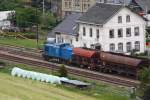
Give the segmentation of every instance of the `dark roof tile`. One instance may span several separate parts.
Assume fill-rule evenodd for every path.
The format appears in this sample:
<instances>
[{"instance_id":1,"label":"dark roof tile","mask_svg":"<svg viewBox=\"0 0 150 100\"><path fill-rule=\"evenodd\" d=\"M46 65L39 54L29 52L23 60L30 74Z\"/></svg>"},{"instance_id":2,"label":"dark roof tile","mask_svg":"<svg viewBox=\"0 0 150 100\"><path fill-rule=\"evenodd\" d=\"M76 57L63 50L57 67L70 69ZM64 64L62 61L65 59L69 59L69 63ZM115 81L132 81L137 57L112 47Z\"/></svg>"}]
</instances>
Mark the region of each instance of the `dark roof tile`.
<instances>
[{"instance_id":1,"label":"dark roof tile","mask_svg":"<svg viewBox=\"0 0 150 100\"><path fill-rule=\"evenodd\" d=\"M84 22L94 24L98 24L102 25L103 24L110 18L119 11L122 7L121 5L115 5L109 4L97 3L96 5L91 8L84 14L83 13L83 17L82 15L78 20L80 22Z\"/></svg>"},{"instance_id":2,"label":"dark roof tile","mask_svg":"<svg viewBox=\"0 0 150 100\"><path fill-rule=\"evenodd\" d=\"M53 31L48 34L55 34L57 32L69 35L76 35L78 29L76 28L78 28L77 25L76 20L83 14L79 13L74 13L70 15L66 18L57 26L52 30Z\"/></svg>"},{"instance_id":3,"label":"dark roof tile","mask_svg":"<svg viewBox=\"0 0 150 100\"><path fill-rule=\"evenodd\" d=\"M145 10L143 11L150 10L150 0L135 0L136 4L137 2L139 6L143 8L141 9Z\"/></svg>"}]
</instances>

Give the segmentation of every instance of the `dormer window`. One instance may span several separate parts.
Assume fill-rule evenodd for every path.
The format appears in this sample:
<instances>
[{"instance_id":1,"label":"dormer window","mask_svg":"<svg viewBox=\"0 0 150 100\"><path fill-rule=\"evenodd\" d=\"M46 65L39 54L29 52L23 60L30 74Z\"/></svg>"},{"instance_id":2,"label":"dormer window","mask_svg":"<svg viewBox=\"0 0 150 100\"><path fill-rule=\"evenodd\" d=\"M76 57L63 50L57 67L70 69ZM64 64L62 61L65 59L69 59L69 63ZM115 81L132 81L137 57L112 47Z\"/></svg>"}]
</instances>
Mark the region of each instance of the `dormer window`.
<instances>
[{"instance_id":1,"label":"dormer window","mask_svg":"<svg viewBox=\"0 0 150 100\"><path fill-rule=\"evenodd\" d=\"M122 16L118 16L118 23L122 23Z\"/></svg>"},{"instance_id":2,"label":"dormer window","mask_svg":"<svg viewBox=\"0 0 150 100\"><path fill-rule=\"evenodd\" d=\"M127 15L126 18L126 22L130 22L130 15Z\"/></svg>"}]
</instances>

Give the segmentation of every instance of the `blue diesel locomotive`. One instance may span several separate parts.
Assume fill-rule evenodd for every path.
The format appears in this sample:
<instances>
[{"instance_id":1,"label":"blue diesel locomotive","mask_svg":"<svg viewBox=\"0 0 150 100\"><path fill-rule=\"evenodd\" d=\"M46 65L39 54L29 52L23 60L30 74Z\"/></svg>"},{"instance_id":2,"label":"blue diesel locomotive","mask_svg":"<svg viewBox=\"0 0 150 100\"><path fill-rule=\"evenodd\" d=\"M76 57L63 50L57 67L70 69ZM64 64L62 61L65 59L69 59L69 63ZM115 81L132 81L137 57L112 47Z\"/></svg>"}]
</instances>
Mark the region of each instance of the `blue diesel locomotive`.
<instances>
[{"instance_id":1,"label":"blue diesel locomotive","mask_svg":"<svg viewBox=\"0 0 150 100\"><path fill-rule=\"evenodd\" d=\"M49 60L51 58L62 60L67 60L65 61L71 60L73 49L70 45L71 44L65 43L48 43L44 45L44 49L43 58L44 56L45 60Z\"/></svg>"}]
</instances>

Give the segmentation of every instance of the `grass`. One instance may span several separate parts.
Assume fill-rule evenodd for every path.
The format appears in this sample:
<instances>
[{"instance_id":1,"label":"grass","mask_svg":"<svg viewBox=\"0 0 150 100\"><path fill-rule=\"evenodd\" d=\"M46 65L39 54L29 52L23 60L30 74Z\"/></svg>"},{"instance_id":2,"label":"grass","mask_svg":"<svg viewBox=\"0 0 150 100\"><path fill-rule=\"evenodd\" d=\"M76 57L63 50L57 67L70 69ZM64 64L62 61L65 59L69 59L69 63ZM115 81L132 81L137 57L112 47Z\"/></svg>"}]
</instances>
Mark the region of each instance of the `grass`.
<instances>
[{"instance_id":1,"label":"grass","mask_svg":"<svg viewBox=\"0 0 150 100\"><path fill-rule=\"evenodd\" d=\"M19 46L29 48L37 48L37 40L33 39L32 40L30 39L22 39L11 37L6 37L8 38L4 37L0 37L0 44L4 44L9 45ZM44 42L44 40L39 40L39 46L42 46Z\"/></svg>"},{"instance_id":2,"label":"grass","mask_svg":"<svg viewBox=\"0 0 150 100\"><path fill-rule=\"evenodd\" d=\"M25 65L19 64L15 64L9 63L2 69L0 69L0 82L1 80L0 87L0 100L134 100L129 98L130 94L128 88L122 88L109 85L102 83L90 82L92 81L87 80L85 81L93 83L92 84L92 87L88 89L84 90L76 89L78 88L69 87L62 85L55 85L43 83L26 79L16 78L18 77L12 77L9 75L11 71L11 69L15 66L28 70L31 70L44 73L51 74L52 74L52 71L46 69L40 68L30 67ZM73 77L74 79L77 77Z\"/></svg>"},{"instance_id":3,"label":"grass","mask_svg":"<svg viewBox=\"0 0 150 100\"><path fill-rule=\"evenodd\" d=\"M84 99L89 100L97 100L93 98L85 95L80 94L73 92L58 88L54 85L46 84L47 83L42 83L30 80L20 78L12 77L10 75L2 73L0 73L0 100L80 100Z\"/></svg>"}]
</instances>

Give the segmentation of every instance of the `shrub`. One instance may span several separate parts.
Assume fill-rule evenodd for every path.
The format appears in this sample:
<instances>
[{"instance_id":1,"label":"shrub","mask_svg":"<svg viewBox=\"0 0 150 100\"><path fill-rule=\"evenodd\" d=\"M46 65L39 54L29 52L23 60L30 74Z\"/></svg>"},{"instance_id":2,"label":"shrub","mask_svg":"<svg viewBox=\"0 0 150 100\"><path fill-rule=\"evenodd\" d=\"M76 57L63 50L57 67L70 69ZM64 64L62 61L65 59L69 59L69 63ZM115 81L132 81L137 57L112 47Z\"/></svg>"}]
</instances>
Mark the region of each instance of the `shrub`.
<instances>
[{"instance_id":1,"label":"shrub","mask_svg":"<svg viewBox=\"0 0 150 100\"><path fill-rule=\"evenodd\" d=\"M67 73L68 75L66 67L63 65L61 65L59 69L59 73L60 77L67 77Z\"/></svg>"},{"instance_id":2,"label":"shrub","mask_svg":"<svg viewBox=\"0 0 150 100\"><path fill-rule=\"evenodd\" d=\"M7 64L5 62L1 61L0 62L0 66L5 66Z\"/></svg>"}]
</instances>

